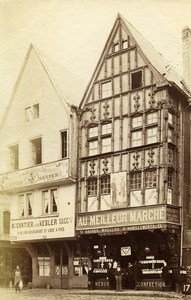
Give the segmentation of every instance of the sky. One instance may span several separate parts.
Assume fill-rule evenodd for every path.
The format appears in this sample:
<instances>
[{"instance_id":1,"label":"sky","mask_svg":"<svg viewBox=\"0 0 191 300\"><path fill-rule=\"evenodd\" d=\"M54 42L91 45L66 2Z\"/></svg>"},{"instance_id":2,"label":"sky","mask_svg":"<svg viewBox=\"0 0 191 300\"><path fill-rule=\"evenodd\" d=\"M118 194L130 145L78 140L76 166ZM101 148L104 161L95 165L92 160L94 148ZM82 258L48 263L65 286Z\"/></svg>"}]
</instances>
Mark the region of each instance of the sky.
<instances>
[{"instance_id":1,"label":"sky","mask_svg":"<svg viewBox=\"0 0 191 300\"><path fill-rule=\"evenodd\" d=\"M19 72L28 48L31 43L37 48L39 52L45 54L53 60L56 64L69 70L72 75L81 80L81 93L78 98L81 98L96 66L107 39L114 23L118 13L122 14L142 35L152 43L156 50L162 54L177 70L181 75L182 71L182 48L181 37L182 29L186 26L191 27L191 0L84 0L0 0L0 121L9 102Z\"/></svg>"}]
</instances>

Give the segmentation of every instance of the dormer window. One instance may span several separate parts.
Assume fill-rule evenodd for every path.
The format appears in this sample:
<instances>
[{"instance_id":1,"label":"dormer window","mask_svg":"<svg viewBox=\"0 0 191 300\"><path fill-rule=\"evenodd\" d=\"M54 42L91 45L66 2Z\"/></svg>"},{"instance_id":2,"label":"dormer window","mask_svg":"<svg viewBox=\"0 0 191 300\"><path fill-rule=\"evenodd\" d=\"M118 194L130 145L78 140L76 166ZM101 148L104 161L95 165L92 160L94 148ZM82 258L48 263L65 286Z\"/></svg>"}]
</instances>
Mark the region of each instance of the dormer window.
<instances>
[{"instance_id":1,"label":"dormer window","mask_svg":"<svg viewBox=\"0 0 191 300\"><path fill-rule=\"evenodd\" d=\"M131 74L131 89L134 89L142 87L142 71L138 71Z\"/></svg>"}]
</instances>

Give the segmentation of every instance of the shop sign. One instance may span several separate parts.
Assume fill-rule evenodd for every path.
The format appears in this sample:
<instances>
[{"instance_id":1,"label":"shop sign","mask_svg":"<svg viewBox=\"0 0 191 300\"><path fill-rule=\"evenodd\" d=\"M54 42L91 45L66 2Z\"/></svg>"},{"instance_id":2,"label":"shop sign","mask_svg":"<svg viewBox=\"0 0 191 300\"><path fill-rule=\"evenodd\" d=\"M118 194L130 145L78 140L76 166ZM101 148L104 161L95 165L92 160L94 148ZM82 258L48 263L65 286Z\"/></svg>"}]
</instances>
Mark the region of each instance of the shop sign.
<instances>
[{"instance_id":1,"label":"shop sign","mask_svg":"<svg viewBox=\"0 0 191 300\"><path fill-rule=\"evenodd\" d=\"M165 283L164 281L159 279L160 280L149 279L145 279L143 280L137 284L137 288L141 289L142 290L163 290L164 286L165 288Z\"/></svg>"},{"instance_id":2,"label":"shop sign","mask_svg":"<svg viewBox=\"0 0 191 300\"><path fill-rule=\"evenodd\" d=\"M70 216L65 217L56 217L56 215L53 219L53 217L49 218L35 218L24 220L11 220L10 233L10 240L13 241L33 240L38 239L56 238L67 237L73 237L74 235L74 217Z\"/></svg>"},{"instance_id":3,"label":"shop sign","mask_svg":"<svg viewBox=\"0 0 191 300\"><path fill-rule=\"evenodd\" d=\"M109 289L110 285L109 287L109 281L107 279L101 278L100 279L96 279L94 283L95 290L96 289Z\"/></svg>"},{"instance_id":4,"label":"shop sign","mask_svg":"<svg viewBox=\"0 0 191 300\"><path fill-rule=\"evenodd\" d=\"M98 213L84 213L78 215L77 224L77 230L87 233L100 233L104 234L113 233L118 233L123 231L132 230L142 230L162 228L166 228L168 224L172 222L172 224L177 226L180 222L180 214L179 209L177 209L161 205L144 207L134 208L129 208L121 210L100 212Z\"/></svg>"},{"instance_id":5,"label":"shop sign","mask_svg":"<svg viewBox=\"0 0 191 300\"><path fill-rule=\"evenodd\" d=\"M125 247L121 247L121 256L130 256L131 254L131 247L129 246Z\"/></svg>"},{"instance_id":6,"label":"shop sign","mask_svg":"<svg viewBox=\"0 0 191 300\"><path fill-rule=\"evenodd\" d=\"M20 170L4 174L0 176L0 190L8 190L29 186L34 184L38 184L42 183L49 182L56 180L59 180L64 178L68 178L68 158L67 160L63 160L55 162L32 167L24 170Z\"/></svg>"}]
</instances>

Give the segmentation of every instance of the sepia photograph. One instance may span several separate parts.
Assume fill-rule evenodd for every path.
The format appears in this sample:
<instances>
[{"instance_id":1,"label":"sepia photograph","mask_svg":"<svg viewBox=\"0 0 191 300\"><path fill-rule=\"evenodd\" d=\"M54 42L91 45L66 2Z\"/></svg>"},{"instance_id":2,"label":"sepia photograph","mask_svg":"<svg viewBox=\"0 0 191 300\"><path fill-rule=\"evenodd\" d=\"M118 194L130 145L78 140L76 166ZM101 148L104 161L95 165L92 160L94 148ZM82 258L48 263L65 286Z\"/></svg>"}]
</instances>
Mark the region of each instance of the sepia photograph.
<instances>
[{"instance_id":1,"label":"sepia photograph","mask_svg":"<svg viewBox=\"0 0 191 300\"><path fill-rule=\"evenodd\" d=\"M35 300L39 299L62 300L106 300L191 299L191 0L0 0L0 300Z\"/></svg>"}]
</instances>

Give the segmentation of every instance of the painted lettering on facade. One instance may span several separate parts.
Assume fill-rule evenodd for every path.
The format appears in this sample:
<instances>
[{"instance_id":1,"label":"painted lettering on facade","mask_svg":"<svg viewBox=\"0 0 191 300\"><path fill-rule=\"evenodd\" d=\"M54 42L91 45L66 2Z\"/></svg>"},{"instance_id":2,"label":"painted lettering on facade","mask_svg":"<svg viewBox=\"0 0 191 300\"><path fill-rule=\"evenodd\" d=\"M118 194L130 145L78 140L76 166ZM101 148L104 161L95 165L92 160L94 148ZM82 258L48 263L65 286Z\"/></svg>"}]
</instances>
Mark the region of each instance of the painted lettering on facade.
<instances>
[{"instance_id":1,"label":"painted lettering on facade","mask_svg":"<svg viewBox=\"0 0 191 300\"><path fill-rule=\"evenodd\" d=\"M77 225L77 230L97 230L95 229L105 228L106 231L111 229L115 227L115 229L125 227L125 228L130 227L141 226L147 228L147 227L160 228L163 224L167 222L167 215L169 207L164 206L158 206L156 207L152 207L142 208L144 207L137 208L133 208L121 210L114 212L105 212L94 214L96 213L91 213L80 215L78 216ZM176 217L173 217L173 221L177 224L180 222L179 217L179 212L174 210Z\"/></svg>"},{"instance_id":2,"label":"painted lettering on facade","mask_svg":"<svg viewBox=\"0 0 191 300\"><path fill-rule=\"evenodd\" d=\"M46 164L39 166L32 167L28 169L24 170L20 170L12 172L2 175L0 175L0 191L10 190L13 189L32 185L61 179L69 177L68 176L68 160L61 160L63 161L59 161L52 163Z\"/></svg>"},{"instance_id":3,"label":"painted lettering on facade","mask_svg":"<svg viewBox=\"0 0 191 300\"><path fill-rule=\"evenodd\" d=\"M11 221L10 236L11 241L26 240L42 239L55 237L59 238L60 237L69 237L74 236L74 218L72 217L64 217L60 218L57 217L53 218L34 219L26 221L20 220Z\"/></svg>"}]
</instances>

